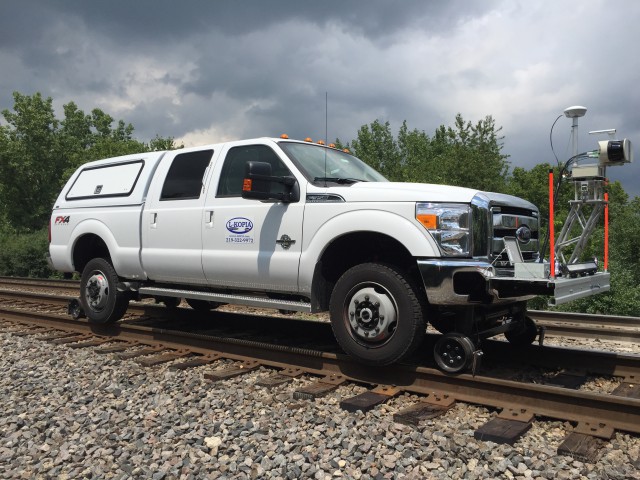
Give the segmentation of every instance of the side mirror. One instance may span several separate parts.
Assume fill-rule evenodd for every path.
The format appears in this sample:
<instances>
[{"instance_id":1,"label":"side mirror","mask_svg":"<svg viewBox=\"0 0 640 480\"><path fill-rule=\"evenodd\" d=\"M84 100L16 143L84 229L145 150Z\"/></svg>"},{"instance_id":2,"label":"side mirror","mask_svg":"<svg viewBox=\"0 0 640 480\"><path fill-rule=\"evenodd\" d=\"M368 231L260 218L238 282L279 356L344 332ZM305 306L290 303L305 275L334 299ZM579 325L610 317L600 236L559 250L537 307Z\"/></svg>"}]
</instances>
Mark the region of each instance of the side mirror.
<instances>
[{"instance_id":1,"label":"side mirror","mask_svg":"<svg viewBox=\"0 0 640 480\"><path fill-rule=\"evenodd\" d=\"M263 200L274 199L287 203L299 201L300 196L298 183L294 177L286 176L281 177L277 176L272 176L271 164L266 162L248 161L245 166L245 173L243 181L242 198ZM285 192L272 192L272 183L276 183L283 184Z\"/></svg>"}]
</instances>

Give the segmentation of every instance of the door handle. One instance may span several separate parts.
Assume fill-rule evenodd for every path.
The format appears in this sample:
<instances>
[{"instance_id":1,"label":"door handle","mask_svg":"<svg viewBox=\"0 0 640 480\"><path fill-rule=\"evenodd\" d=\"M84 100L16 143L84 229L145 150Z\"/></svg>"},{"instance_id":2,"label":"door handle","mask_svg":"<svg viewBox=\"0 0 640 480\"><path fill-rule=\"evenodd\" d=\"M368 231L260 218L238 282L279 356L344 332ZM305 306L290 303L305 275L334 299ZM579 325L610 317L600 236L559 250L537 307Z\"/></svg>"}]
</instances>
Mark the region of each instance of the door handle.
<instances>
[{"instance_id":1,"label":"door handle","mask_svg":"<svg viewBox=\"0 0 640 480\"><path fill-rule=\"evenodd\" d=\"M156 214L155 212L150 214L151 224L151 228L156 228L157 226L157 212Z\"/></svg>"},{"instance_id":2,"label":"door handle","mask_svg":"<svg viewBox=\"0 0 640 480\"><path fill-rule=\"evenodd\" d=\"M207 210L205 213L205 223L208 229L209 228L213 228L214 216L214 211L212 210Z\"/></svg>"}]
</instances>

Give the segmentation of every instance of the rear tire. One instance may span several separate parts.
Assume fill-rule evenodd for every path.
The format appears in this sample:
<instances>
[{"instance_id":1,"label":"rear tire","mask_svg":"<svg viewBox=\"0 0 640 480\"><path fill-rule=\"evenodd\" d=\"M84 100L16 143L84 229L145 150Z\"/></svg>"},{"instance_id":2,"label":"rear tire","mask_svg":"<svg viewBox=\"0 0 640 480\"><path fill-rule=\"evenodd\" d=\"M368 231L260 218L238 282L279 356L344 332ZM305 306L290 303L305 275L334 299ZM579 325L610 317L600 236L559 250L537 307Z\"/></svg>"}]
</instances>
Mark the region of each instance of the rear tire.
<instances>
[{"instance_id":1,"label":"rear tire","mask_svg":"<svg viewBox=\"0 0 640 480\"><path fill-rule=\"evenodd\" d=\"M521 327L505 332L504 335L509 342L511 344L517 347L522 347L530 345L533 343L538 335L538 330L536 324L529 316L525 316L521 321Z\"/></svg>"},{"instance_id":2,"label":"rear tire","mask_svg":"<svg viewBox=\"0 0 640 480\"><path fill-rule=\"evenodd\" d=\"M126 292L118 292L117 285L119 280L116 271L108 260L101 258L94 258L87 263L83 271L80 286L80 301L85 314L91 323L102 324L108 324L113 323L122 318L128 308L129 296Z\"/></svg>"},{"instance_id":3,"label":"rear tire","mask_svg":"<svg viewBox=\"0 0 640 480\"><path fill-rule=\"evenodd\" d=\"M330 299L330 315L333 332L342 349L362 363L379 366L388 365L402 360L412 353L421 342L425 333L424 310L419 291L408 278L395 267L376 263L365 263L353 267L345 272L336 283Z\"/></svg>"}]
</instances>

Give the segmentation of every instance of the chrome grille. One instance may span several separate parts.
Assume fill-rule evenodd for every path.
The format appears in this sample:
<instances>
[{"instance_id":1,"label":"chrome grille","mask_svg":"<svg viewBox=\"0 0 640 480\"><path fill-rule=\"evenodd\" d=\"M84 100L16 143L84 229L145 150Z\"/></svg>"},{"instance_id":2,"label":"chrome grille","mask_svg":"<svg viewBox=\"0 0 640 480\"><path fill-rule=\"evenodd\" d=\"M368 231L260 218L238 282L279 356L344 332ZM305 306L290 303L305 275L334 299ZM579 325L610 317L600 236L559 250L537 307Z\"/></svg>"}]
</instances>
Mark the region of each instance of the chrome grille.
<instances>
[{"instance_id":1,"label":"chrome grille","mask_svg":"<svg viewBox=\"0 0 640 480\"><path fill-rule=\"evenodd\" d=\"M503 237L518 237L517 231L524 226L530 230L530 239L527 243L519 242L519 245L524 261L534 261L538 258L539 242L539 222L537 210L508 206L494 206L491 208L492 220L492 226L493 236L491 240L491 256L495 267L500 268L510 268L511 266L504 248Z\"/></svg>"}]
</instances>

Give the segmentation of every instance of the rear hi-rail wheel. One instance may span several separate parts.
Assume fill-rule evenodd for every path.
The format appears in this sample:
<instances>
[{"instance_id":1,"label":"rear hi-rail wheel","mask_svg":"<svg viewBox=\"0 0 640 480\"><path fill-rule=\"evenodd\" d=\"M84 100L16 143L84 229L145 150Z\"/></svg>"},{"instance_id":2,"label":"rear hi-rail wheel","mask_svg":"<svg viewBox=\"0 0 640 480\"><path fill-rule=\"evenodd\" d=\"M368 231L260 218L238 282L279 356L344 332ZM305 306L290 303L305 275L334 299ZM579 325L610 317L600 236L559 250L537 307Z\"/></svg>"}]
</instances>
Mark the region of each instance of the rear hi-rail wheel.
<instances>
[{"instance_id":1,"label":"rear hi-rail wheel","mask_svg":"<svg viewBox=\"0 0 640 480\"><path fill-rule=\"evenodd\" d=\"M520 321L518 326L515 329L505 332L504 335L511 344L517 347L522 347L527 346L533 343L538 335L539 334L538 329L533 319L529 316L525 316Z\"/></svg>"}]
</instances>

